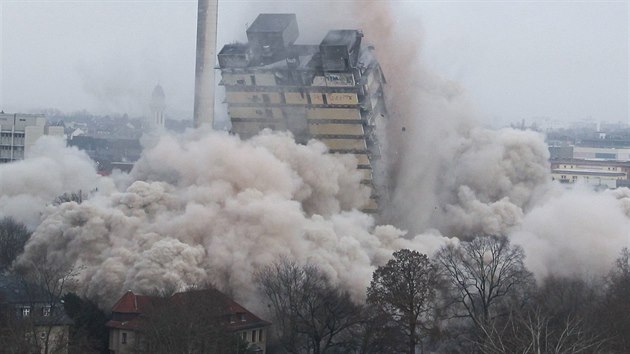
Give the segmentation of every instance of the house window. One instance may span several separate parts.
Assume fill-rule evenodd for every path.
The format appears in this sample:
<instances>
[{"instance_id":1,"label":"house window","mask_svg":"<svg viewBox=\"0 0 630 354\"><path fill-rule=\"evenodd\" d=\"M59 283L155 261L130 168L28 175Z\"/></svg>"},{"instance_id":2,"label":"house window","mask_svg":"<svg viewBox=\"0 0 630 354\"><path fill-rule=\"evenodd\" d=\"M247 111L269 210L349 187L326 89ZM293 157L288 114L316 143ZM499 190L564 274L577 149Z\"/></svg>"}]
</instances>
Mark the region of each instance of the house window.
<instances>
[{"instance_id":1,"label":"house window","mask_svg":"<svg viewBox=\"0 0 630 354\"><path fill-rule=\"evenodd\" d=\"M42 316L47 317L49 317L51 314L51 307L49 306L44 306L42 309Z\"/></svg>"},{"instance_id":2,"label":"house window","mask_svg":"<svg viewBox=\"0 0 630 354\"><path fill-rule=\"evenodd\" d=\"M261 329L259 330L258 331L258 341L261 342L262 342L263 338L263 330Z\"/></svg>"},{"instance_id":3,"label":"house window","mask_svg":"<svg viewBox=\"0 0 630 354\"><path fill-rule=\"evenodd\" d=\"M240 321L242 322L246 321L245 316L244 314L240 314Z\"/></svg>"},{"instance_id":4,"label":"house window","mask_svg":"<svg viewBox=\"0 0 630 354\"><path fill-rule=\"evenodd\" d=\"M256 341L256 330L252 330L251 335L251 342L255 343Z\"/></svg>"},{"instance_id":5,"label":"house window","mask_svg":"<svg viewBox=\"0 0 630 354\"><path fill-rule=\"evenodd\" d=\"M23 307L22 310L22 317L28 317L30 314L30 309L31 311L30 307Z\"/></svg>"},{"instance_id":6,"label":"house window","mask_svg":"<svg viewBox=\"0 0 630 354\"><path fill-rule=\"evenodd\" d=\"M241 332L241 338L244 340L246 340L246 332Z\"/></svg>"},{"instance_id":7,"label":"house window","mask_svg":"<svg viewBox=\"0 0 630 354\"><path fill-rule=\"evenodd\" d=\"M121 341L122 344L126 344L127 342L127 334L126 332L122 332L122 336Z\"/></svg>"}]
</instances>

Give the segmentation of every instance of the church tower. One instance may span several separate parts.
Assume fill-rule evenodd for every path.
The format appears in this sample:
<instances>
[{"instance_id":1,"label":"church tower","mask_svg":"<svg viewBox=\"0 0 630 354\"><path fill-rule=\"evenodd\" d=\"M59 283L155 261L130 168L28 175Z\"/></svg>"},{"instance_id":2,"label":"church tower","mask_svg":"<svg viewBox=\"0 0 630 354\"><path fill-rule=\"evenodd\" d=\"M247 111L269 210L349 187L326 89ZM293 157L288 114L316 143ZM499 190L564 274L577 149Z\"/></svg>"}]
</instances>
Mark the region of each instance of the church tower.
<instances>
[{"instance_id":1,"label":"church tower","mask_svg":"<svg viewBox=\"0 0 630 354\"><path fill-rule=\"evenodd\" d=\"M152 95L150 106L151 110L151 116L152 120L151 123L153 128L162 129L165 127L165 120L164 111L166 106L165 103L165 95L163 89L158 83L153 90Z\"/></svg>"}]
</instances>

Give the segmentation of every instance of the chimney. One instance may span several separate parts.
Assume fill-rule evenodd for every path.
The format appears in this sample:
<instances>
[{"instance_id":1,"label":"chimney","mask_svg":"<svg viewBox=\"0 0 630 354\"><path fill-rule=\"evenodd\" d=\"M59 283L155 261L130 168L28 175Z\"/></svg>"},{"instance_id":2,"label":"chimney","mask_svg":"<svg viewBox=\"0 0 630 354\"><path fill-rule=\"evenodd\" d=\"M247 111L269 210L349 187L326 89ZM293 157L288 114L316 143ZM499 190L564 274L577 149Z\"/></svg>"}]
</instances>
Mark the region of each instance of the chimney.
<instances>
[{"instance_id":1,"label":"chimney","mask_svg":"<svg viewBox=\"0 0 630 354\"><path fill-rule=\"evenodd\" d=\"M218 0L198 0L197 35L196 61L195 80L194 115L194 126L199 127L205 124L209 124L212 127L214 119L215 81L215 75L214 70L216 54L216 39L218 8Z\"/></svg>"}]
</instances>

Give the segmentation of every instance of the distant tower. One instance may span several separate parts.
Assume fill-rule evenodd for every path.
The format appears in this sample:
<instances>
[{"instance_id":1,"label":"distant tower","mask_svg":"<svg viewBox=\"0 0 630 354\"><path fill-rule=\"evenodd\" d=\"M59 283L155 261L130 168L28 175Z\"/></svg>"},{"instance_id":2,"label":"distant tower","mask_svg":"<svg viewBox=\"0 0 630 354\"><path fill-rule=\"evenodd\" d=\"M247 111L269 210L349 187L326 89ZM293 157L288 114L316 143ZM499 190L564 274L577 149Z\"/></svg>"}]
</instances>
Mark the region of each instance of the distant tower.
<instances>
[{"instance_id":1,"label":"distant tower","mask_svg":"<svg viewBox=\"0 0 630 354\"><path fill-rule=\"evenodd\" d=\"M163 129L165 126L165 122L164 111L166 106L165 103L165 95L162 88L158 83L153 90L152 95L150 106L151 110L151 116L152 120L151 122L152 126L159 129Z\"/></svg>"},{"instance_id":2,"label":"distant tower","mask_svg":"<svg viewBox=\"0 0 630 354\"><path fill-rule=\"evenodd\" d=\"M197 35L195 82L194 113L194 126L199 127L206 124L212 127L214 119L215 81L216 40L218 5L218 0L198 0Z\"/></svg>"}]
</instances>

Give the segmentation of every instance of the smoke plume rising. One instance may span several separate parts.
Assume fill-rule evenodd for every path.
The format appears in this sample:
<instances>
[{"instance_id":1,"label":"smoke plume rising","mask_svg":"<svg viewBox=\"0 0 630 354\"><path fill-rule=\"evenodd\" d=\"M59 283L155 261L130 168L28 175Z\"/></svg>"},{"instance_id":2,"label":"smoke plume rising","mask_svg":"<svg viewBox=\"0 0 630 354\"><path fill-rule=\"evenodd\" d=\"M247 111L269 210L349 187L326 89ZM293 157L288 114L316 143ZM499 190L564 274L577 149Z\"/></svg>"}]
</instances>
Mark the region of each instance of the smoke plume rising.
<instances>
[{"instance_id":1,"label":"smoke plume rising","mask_svg":"<svg viewBox=\"0 0 630 354\"><path fill-rule=\"evenodd\" d=\"M374 1L368 2L355 1L351 3L368 40L376 44L378 59L388 80L387 94L390 117L382 130L392 189L387 201L383 220L416 233L432 227L451 237L465 238L489 234L507 235L526 249L530 268L541 278L549 274L576 275L587 271L600 274L608 269L622 248L629 245L630 230L628 188L622 188L613 192L597 193L581 188L566 190L551 182L548 160L548 149L541 134L508 129L496 131L482 128L464 91L454 83L441 79L426 70L419 57L422 37L416 23L402 23L387 2Z\"/></svg>"},{"instance_id":2,"label":"smoke plume rising","mask_svg":"<svg viewBox=\"0 0 630 354\"><path fill-rule=\"evenodd\" d=\"M55 198L68 191L79 191L88 192L98 187L107 188L107 184L102 184L94 166L94 162L83 152L75 148L65 148L65 142L52 137L44 136L35 144L29 152L30 156L26 160L18 161L8 164L0 164L0 217L12 217L34 229L40 222L40 216L48 204L52 204Z\"/></svg>"}]
</instances>

